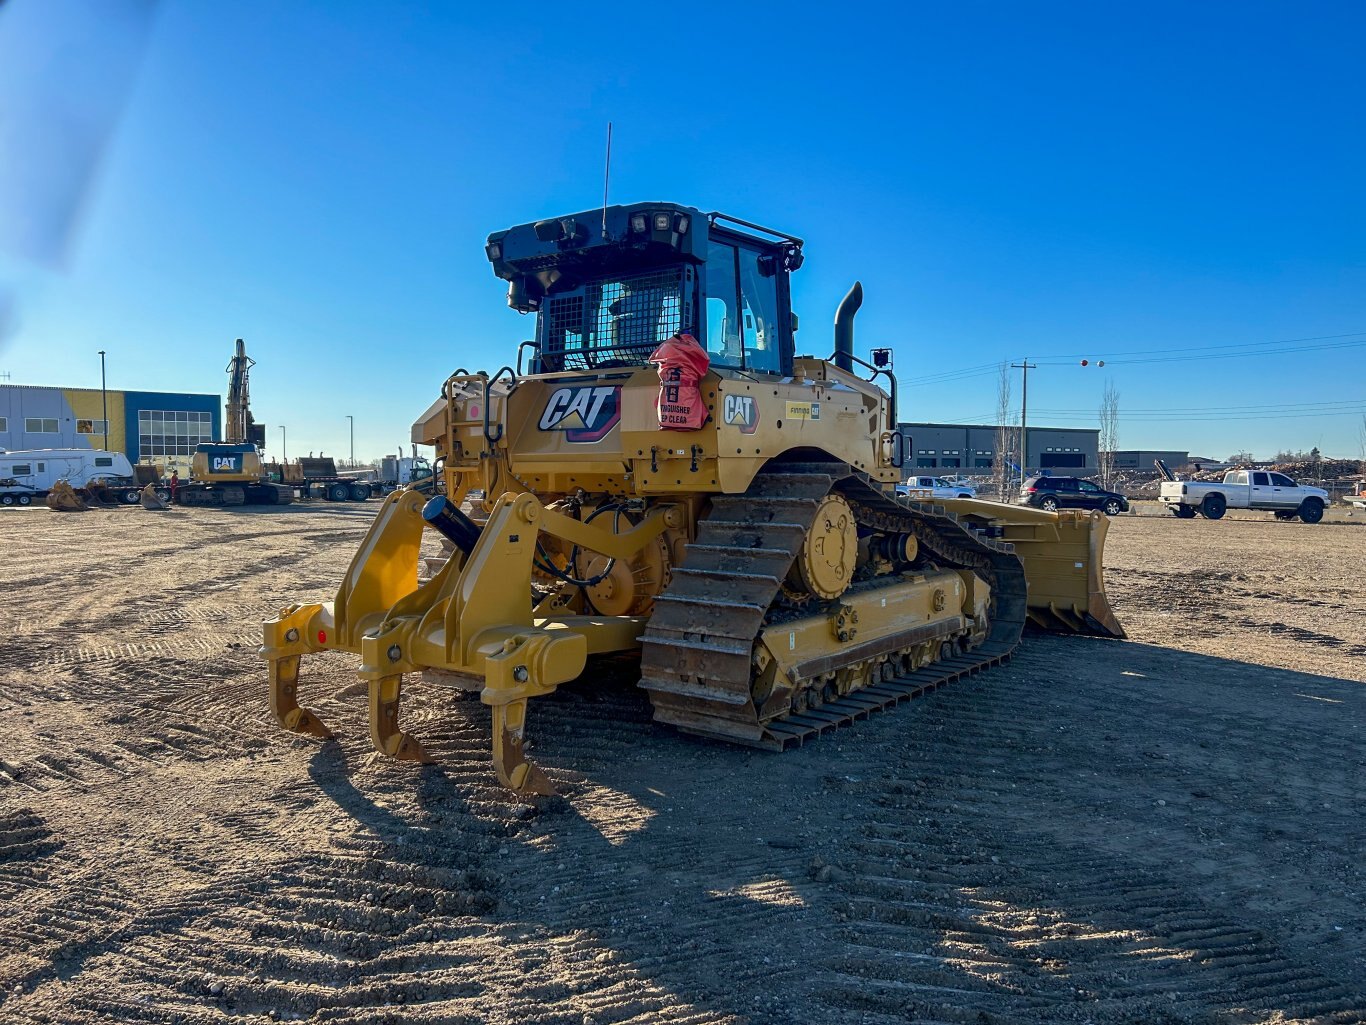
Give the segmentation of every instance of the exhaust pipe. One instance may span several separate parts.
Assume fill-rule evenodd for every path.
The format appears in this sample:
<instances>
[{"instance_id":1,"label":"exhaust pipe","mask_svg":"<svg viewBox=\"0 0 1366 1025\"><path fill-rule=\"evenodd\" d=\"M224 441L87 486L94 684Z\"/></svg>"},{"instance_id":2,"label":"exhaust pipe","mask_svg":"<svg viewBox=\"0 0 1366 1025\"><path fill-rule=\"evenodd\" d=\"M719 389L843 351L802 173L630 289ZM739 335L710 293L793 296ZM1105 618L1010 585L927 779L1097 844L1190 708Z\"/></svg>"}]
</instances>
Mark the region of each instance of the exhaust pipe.
<instances>
[{"instance_id":1,"label":"exhaust pipe","mask_svg":"<svg viewBox=\"0 0 1366 1025\"><path fill-rule=\"evenodd\" d=\"M862 283L857 280L839 305L835 318L834 334L835 338L835 365L846 372L853 372L853 324L854 318L863 301Z\"/></svg>"}]
</instances>

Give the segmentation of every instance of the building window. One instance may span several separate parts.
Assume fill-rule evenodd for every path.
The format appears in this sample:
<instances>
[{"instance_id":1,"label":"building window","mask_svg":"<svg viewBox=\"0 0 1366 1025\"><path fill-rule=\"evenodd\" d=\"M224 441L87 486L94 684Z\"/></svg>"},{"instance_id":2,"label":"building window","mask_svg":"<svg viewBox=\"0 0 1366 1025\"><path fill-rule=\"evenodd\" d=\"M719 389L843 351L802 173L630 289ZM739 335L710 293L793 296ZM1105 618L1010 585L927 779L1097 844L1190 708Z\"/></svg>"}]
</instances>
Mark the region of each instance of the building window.
<instances>
[{"instance_id":1,"label":"building window","mask_svg":"<svg viewBox=\"0 0 1366 1025\"><path fill-rule=\"evenodd\" d=\"M26 418L25 423L25 433L34 433L55 434L59 433L59 421L56 419L42 418Z\"/></svg>"},{"instance_id":2,"label":"building window","mask_svg":"<svg viewBox=\"0 0 1366 1025\"><path fill-rule=\"evenodd\" d=\"M212 416L209 412L189 411L138 410L140 456L191 456L198 445L213 442Z\"/></svg>"},{"instance_id":3,"label":"building window","mask_svg":"<svg viewBox=\"0 0 1366 1025\"><path fill-rule=\"evenodd\" d=\"M7 433L8 431L7 417L0 417L0 433Z\"/></svg>"},{"instance_id":4,"label":"building window","mask_svg":"<svg viewBox=\"0 0 1366 1025\"><path fill-rule=\"evenodd\" d=\"M936 465L936 460L933 458L927 458L923 457L917 459L917 468L934 468Z\"/></svg>"},{"instance_id":5,"label":"building window","mask_svg":"<svg viewBox=\"0 0 1366 1025\"><path fill-rule=\"evenodd\" d=\"M87 435L103 435L107 434L108 428L107 421L103 420L81 419L77 419L76 424L76 433Z\"/></svg>"}]
</instances>

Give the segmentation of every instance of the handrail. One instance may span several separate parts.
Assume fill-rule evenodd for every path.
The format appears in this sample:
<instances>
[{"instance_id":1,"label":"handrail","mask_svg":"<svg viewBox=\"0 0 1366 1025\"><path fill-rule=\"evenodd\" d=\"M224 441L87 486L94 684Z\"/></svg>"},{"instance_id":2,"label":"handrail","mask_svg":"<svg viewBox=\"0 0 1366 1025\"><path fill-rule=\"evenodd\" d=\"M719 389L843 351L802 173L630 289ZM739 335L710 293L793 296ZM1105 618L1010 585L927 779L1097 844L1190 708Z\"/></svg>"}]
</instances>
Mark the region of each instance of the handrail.
<instances>
[{"instance_id":1,"label":"handrail","mask_svg":"<svg viewBox=\"0 0 1366 1025\"><path fill-rule=\"evenodd\" d=\"M845 353L847 357L865 368L874 372L868 380L870 384L879 376L886 376L890 383L889 397L891 405L890 414L891 427L896 427L898 403L897 380L896 375L886 368L879 368L851 353ZM833 363L837 353L833 353L825 362Z\"/></svg>"},{"instance_id":2,"label":"handrail","mask_svg":"<svg viewBox=\"0 0 1366 1025\"><path fill-rule=\"evenodd\" d=\"M490 405L490 389L506 374L511 378L511 387L508 394L517 386L517 373L509 366L504 366L497 371L491 379L484 374L479 375L484 378L483 413L483 432L485 440L492 446L496 444L504 435L505 431L502 423L497 424L497 435L492 434L491 429L489 409Z\"/></svg>"},{"instance_id":3,"label":"handrail","mask_svg":"<svg viewBox=\"0 0 1366 1025\"><path fill-rule=\"evenodd\" d=\"M461 367L456 369L442 384L442 397L450 402L450 396L447 389L451 381L457 377L466 377L470 376L466 368Z\"/></svg>"},{"instance_id":4,"label":"handrail","mask_svg":"<svg viewBox=\"0 0 1366 1025\"><path fill-rule=\"evenodd\" d=\"M891 432L893 439L891 459L891 467L899 469L905 465L905 437L893 424L893 429Z\"/></svg>"},{"instance_id":5,"label":"handrail","mask_svg":"<svg viewBox=\"0 0 1366 1025\"><path fill-rule=\"evenodd\" d=\"M522 368L522 358L523 350L529 347L535 351L539 358L540 348L539 343L533 340L528 340L520 343L517 350L516 367L516 372L519 376L523 373Z\"/></svg>"}]
</instances>

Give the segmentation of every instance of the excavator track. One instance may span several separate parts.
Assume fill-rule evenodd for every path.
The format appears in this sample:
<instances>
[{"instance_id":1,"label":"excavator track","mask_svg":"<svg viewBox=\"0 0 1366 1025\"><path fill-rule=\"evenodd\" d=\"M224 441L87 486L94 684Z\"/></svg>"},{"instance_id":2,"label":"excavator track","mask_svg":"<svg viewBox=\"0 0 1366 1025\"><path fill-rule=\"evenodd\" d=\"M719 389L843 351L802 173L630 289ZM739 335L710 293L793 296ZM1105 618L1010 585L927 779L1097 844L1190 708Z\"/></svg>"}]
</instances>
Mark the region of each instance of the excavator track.
<instances>
[{"instance_id":1,"label":"excavator track","mask_svg":"<svg viewBox=\"0 0 1366 1025\"><path fill-rule=\"evenodd\" d=\"M744 495L717 496L665 592L658 597L642 641L642 687L650 693L656 719L692 733L775 750L799 746L803 741L1010 659L1026 620L1026 586L1023 568L1011 546L973 530L939 506L890 495L867 475L841 462L775 464L756 477ZM814 520L820 500L834 490L849 502L861 527L915 535L922 552L941 567L973 570L992 587L991 623L986 639L967 653L933 662L913 672L894 675L812 708L761 718L752 694L752 654L761 630L786 615L782 584ZM849 650L849 665L898 649L898 639L890 637L884 650L869 652L865 644Z\"/></svg>"}]
</instances>

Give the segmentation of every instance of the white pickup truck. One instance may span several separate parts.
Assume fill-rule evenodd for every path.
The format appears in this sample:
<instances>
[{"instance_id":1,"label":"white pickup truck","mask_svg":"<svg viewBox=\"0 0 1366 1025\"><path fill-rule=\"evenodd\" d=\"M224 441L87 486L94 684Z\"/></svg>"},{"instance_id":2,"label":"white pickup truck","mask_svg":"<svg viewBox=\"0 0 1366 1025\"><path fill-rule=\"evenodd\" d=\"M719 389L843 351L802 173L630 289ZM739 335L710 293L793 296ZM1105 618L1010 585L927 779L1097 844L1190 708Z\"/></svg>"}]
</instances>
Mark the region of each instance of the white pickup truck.
<instances>
[{"instance_id":1,"label":"white pickup truck","mask_svg":"<svg viewBox=\"0 0 1366 1025\"><path fill-rule=\"evenodd\" d=\"M1220 519L1227 509L1253 509L1273 511L1277 519L1291 520L1297 517L1306 523L1317 523L1322 519L1329 495L1325 490L1301 485L1282 474L1264 470L1236 470L1227 472L1221 484L1190 481L1163 481L1160 490L1160 501L1168 506L1177 517L1192 518L1198 513L1211 520Z\"/></svg>"},{"instance_id":2,"label":"white pickup truck","mask_svg":"<svg viewBox=\"0 0 1366 1025\"><path fill-rule=\"evenodd\" d=\"M920 497L925 497L924 492L929 492L932 498L976 498L976 489L972 485L948 480L944 478L932 476L915 476L909 478L896 489L899 494L908 495L914 492Z\"/></svg>"}]
</instances>

